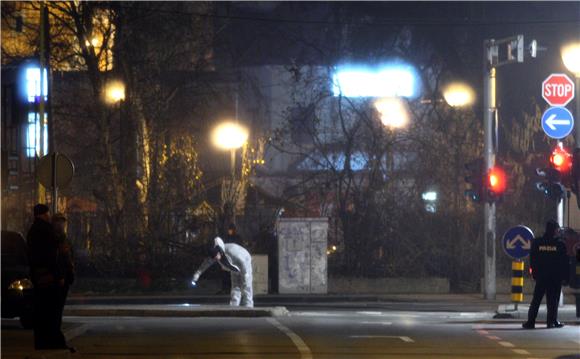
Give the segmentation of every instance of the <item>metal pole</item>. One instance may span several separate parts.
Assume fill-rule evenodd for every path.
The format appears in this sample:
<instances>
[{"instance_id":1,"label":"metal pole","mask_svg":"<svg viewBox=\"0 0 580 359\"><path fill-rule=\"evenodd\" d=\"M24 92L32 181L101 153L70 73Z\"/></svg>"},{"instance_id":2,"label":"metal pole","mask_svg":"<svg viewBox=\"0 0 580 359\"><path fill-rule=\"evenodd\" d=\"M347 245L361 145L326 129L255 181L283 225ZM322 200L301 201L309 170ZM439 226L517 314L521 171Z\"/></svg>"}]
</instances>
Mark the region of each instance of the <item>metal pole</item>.
<instances>
[{"instance_id":1,"label":"metal pole","mask_svg":"<svg viewBox=\"0 0 580 359\"><path fill-rule=\"evenodd\" d=\"M575 123L575 146L576 148L580 148L580 76L576 76L576 86L575 90L576 92L575 97L576 95L576 111L575 116L576 114ZM577 198L578 202L580 199Z\"/></svg>"},{"instance_id":2,"label":"metal pole","mask_svg":"<svg viewBox=\"0 0 580 359\"><path fill-rule=\"evenodd\" d=\"M52 189L52 212L53 214L58 212L58 204L57 200L58 198L57 175L57 167L58 153L54 152L52 152L51 157L51 163L52 171L51 175Z\"/></svg>"},{"instance_id":3,"label":"metal pole","mask_svg":"<svg viewBox=\"0 0 580 359\"><path fill-rule=\"evenodd\" d=\"M495 156L493 142L493 120L496 107L496 70L492 63L492 52L495 45L493 40L484 41L484 129L484 159L486 172L494 166L495 162ZM490 300L494 300L496 296L496 266L495 262L496 230L496 212L495 203L486 202L484 205L484 298Z\"/></svg>"},{"instance_id":4,"label":"metal pole","mask_svg":"<svg viewBox=\"0 0 580 359\"><path fill-rule=\"evenodd\" d=\"M45 53L45 41L46 35L44 23L46 19L44 15L46 8L44 3L41 3L40 10L40 42L39 46L40 50L39 57L40 82L39 105L38 109L39 117L39 157L44 157L46 150L44 144L45 138L44 134L45 110L44 88L45 84L44 71L46 65L44 57ZM43 203L46 201L46 194L44 186L38 182L37 187L37 203Z\"/></svg>"},{"instance_id":5,"label":"metal pole","mask_svg":"<svg viewBox=\"0 0 580 359\"><path fill-rule=\"evenodd\" d=\"M564 227L565 225L564 221L565 217L565 210L566 200L567 200L566 196L564 196L559 200L557 208L557 220L560 227ZM563 290L560 294L559 305L561 308L564 304L564 297Z\"/></svg>"}]
</instances>

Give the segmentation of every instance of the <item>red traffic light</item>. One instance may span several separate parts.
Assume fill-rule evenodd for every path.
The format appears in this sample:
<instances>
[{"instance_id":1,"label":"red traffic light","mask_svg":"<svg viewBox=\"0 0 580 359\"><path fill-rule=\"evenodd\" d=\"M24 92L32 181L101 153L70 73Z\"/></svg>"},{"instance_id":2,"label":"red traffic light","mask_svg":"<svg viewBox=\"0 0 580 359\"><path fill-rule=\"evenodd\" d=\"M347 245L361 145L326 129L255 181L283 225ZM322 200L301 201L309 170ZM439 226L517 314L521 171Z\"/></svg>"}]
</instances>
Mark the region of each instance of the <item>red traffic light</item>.
<instances>
[{"instance_id":1,"label":"red traffic light","mask_svg":"<svg viewBox=\"0 0 580 359\"><path fill-rule=\"evenodd\" d=\"M554 149L550 157L550 162L553 168L557 170L563 174L570 172L572 168L572 155L568 152L566 148L564 148L562 143L559 143Z\"/></svg>"},{"instance_id":2,"label":"red traffic light","mask_svg":"<svg viewBox=\"0 0 580 359\"><path fill-rule=\"evenodd\" d=\"M491 168L488 172L487 177L487 183L489 190L496 194L501 194L506 191L507 185L507 179L505 171L500 167L495 167Z\"/></svg>"}]
</instances>

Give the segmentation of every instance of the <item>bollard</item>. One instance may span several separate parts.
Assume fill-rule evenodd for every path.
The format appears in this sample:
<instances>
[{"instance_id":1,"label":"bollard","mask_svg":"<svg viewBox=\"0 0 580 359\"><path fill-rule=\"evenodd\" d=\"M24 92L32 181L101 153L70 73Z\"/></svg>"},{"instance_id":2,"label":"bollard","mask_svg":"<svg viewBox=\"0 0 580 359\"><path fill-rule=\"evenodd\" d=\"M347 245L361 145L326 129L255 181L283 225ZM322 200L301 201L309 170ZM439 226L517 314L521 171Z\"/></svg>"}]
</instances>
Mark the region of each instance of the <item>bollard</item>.
<instances>
[{"instance_id":1,"label":"bollard","mask_svg":"<svg viewBox=\"0 0 580 359\"><path fill-rule=\"evenodd\" d=\"M512 277L511 296L511 300L515 305L517 310L517 304L523 302L523 293L524 277L523 279L524 271L524 262L520 260L512 262Z\"/></svg>"}]
</instances>

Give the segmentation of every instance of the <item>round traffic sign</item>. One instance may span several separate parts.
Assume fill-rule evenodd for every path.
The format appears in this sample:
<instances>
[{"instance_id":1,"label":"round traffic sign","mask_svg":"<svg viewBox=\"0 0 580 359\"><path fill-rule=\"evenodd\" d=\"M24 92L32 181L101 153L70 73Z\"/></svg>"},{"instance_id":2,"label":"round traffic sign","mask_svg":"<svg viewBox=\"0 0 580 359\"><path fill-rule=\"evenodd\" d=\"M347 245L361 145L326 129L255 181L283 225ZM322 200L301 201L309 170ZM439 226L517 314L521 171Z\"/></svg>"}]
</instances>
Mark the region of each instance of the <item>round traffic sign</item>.
<instances>
[{"instance_id":1,"label":"round traffic sign","mask_svg":"<svg viewBox=\"0 0 580 359\"><path fill-rule=\"evenodd\" d=\"M74 173L74 166L71 160L63 154L57 153L51 153L41 158L38 163L36 169L37 180L44 186L48 188L53 187L53 156L55 156L56 170L56 184L57 188L62 188L67 186L72 180Z\"/></svg>"},{"instance_id":2,"label":"round traffic sign","mask_svg":"<svg viewBox=\"0 0 580 359\"><path fill-rule=\"evenodd\" d=\"M531 243L534 237L534 235L530 228L522 225L518 225L509 229L504 235L502 241L502 246L506 254L511 257L515 259L520 259L524 258L528 256L531 249Z\"/></svg>"},{"instance_id":3,"label":"round traffic sign","mask_svg":"<svg viewBox=\"0 0 580 359\"><path fill-rule=\"evenodd\" d=\"M547 77L542 84L542 97L552 106L566 106L574 97L574 82L565 74L555 73Z\"/></svg>"},{"instance_id":4,"label":"round traffic sign","mask_svg":"<svg viewBox=\"0 0 580 359\"><path fill-rule=\"evenodd\" d=\"M542 128L547 135L552 138L556 139L560 139L564 138L569 135L572 131L574 127L574 119L572 114L564 107L551 107L545 111L543 115L541 120Z\"/></svg>"}]
</instances>

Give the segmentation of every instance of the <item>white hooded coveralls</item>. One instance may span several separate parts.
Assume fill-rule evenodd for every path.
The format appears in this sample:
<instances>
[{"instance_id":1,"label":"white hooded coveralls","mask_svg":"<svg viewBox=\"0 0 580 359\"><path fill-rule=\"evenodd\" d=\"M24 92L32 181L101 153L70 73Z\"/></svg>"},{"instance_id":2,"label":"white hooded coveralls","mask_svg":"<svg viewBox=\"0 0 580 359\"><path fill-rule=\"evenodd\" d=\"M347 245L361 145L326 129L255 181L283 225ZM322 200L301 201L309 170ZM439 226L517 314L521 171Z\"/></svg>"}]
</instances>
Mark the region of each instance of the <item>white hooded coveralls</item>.
<instances>
[{"instance_id":1,"label":"white hooded coveralls","mask_svg":"<svg viewBox=\"0 0 580 359\"><path fill-rule=\"evenodd\" d=\"M214 239L214 245L220 248L226 257L218 261L223 270L230 272L231 278L230 306L237 306L241 305L247 307L253 307L253 291L252 284L253 280L252 273L252 266L251 255L246 249L239 245L234 243L229 243L225 244L219 236ZM207 258L194 273L194 279L195 281L212 265L217 261L213 258Z\"/></svg>"}]
</instances>

